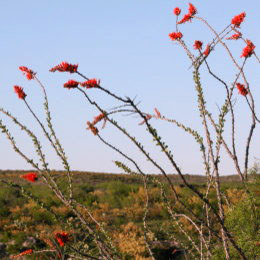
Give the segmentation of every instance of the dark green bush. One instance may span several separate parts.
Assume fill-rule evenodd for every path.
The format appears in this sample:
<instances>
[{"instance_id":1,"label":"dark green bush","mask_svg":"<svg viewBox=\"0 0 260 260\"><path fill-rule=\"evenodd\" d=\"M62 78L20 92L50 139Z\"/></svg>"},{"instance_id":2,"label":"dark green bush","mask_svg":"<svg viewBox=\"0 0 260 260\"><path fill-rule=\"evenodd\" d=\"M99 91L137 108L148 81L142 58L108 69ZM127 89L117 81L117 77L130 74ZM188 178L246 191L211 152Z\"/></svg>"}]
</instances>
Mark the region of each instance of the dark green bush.
<instances>
[{"instance_id":1,"label":"dark green bush","mask_svg":"<svg viewBox=\"0 0 260 260\"><path fill-rule=\"evenodd\" d=\"M46 211L44 211L40 210L37 206L37 208L33 208L31 212L31 214L36 225L37 224L44 224L51 225L55 223L55 221L52 214Z\"/></svg>"},{"instance_id":2,"label":"dark green bush","mask_svg":"<svg viewBox=\"0 0 260 260\"><path fill-rule=\"evenodd\" d=\"M124 207L127 202L127 198L130 192L136 192L138 189L138 185L132 185L123 183L119 181L112 181L114 182L103 183L97 186L100 188L104 190L105 190L106 195L99 199L102 201L100 202L107 203L113 208L120 208Z\"/></svg>"}]
</instances>

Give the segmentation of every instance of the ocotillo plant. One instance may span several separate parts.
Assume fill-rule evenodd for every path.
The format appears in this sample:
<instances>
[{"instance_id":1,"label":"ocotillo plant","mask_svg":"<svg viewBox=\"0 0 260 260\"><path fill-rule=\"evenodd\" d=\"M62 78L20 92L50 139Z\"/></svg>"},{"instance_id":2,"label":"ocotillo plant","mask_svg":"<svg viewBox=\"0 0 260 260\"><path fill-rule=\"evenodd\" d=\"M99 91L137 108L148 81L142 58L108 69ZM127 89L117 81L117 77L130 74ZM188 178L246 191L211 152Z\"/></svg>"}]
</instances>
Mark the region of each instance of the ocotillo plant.
<instances>
[{"instance_id":1,"label":"ocotillo plant","mask_svg":"<svg viewBox=\"0 0 260 260\"><path fill-rule=\"evenodd\" d=\"M182 240L178 241L184 251L186 259L257 259L257 240L248 242L240 237L235 228L230 225L226 218L227 213L233 206L221 188L219 164L222 156L230 158L239 177L248 202L254 234L257 233L259 219L254 197L248 185L249 154L254 132L259 123L259 119L255 108L254 91L250 86L250 81L247 77L245 70L247 63L254 58L259 64L259 59L255 52L255 44L250 40L244 38L240 28L246 16L244 12L233 17L228 25L219 33L213 28L207 20L197 15L197 9L190 3L188 10L180 19L181 9L177 7L172 11L176 17L176 26L174 32L169 33L170 40L181 46L190 61L193 74L194 85L197 97L197 104L203 130L202 134L182 123L161 114L156 107L152 113L142 111L137 100L127 97L123 97L102 86L100 80L86 76L79 70L79 66L64 62L50 69L50 72L63 72L82 77L82 82L71 79L64 83L63 87L84 96L87 105L97 110L97 116L92 120L86 122L86 126L98 140L122 156L122 161L115 161L116 165L126 173L138 176L142 179L145 192L143 223L143 230L145 243L147 250L147 259L163 259L154 252L154 242L148 235L151 227L147 224L150 199L149 184L157 185L161 192L161 202L167 210L169 219L178 233L182 235ZM67 183L66 190L61 188L48 165L38 137L18 119L5 109L0 109L2 115L12 119L15 124L31 138L40 163L36 162L23 152L16 144L16 140L1 118L0 128L16 152L34 168L36 172L30 172L20 177L32 183L42 179L56 196L69 210L73 216L71 221L60 216L38 198L17 183L6 181L2 182L18 190L23 194L51 213L54 219L64 224L65 229L53 234L53 239L49 241L49 247L43 250L29 249L14 256L14 258L26 255L45 255L51 259L122 259L122 253L104 224L99 222L92 214L91 209L76 200L73 193L73 175L67 157L53 126L47 95L47 90L34 71L24 66L18 67L29 80L34 80L42 89L46 122L41 121L27 100L27 95L21 86L14 86L14 90L40 127L51 147L63 164L67 177ZM160 130L153 127L153 120L161 120L180 128L193 137L200 149L207 179L206 188L200 189L190 183L185 176L174 156L178 151L172 152L167 140L160 136ZM136 125L138 131L146 131L153 141L155 146L159 148L173 169L181 178L183 185L203 205L199 213L187 204L162 164L151 156L147 148L129 130L124 128L119 119L115 120L114 115L125 115L126 113L140 118L140 123ZM100 130L106 126L112 127L128 140L144 158L160 172L167 184L155 175L148 174L141 164L123 150L118 147L116 140L106 140L102 135ZM217 115L210 112L206 102L208 97L204 94L205 87L201 80L201 70L207 72L225 91L222 104ZM250 127L245 147L238 147L236 143L236 122L238 118L234 109L234 96L238 94L238 102L244 99L248 106L248 113L250 120ZM231 84L225 81L214 69L214 65L210 64L208 58L217 51L217 46L222 47L226 53L225 59L230 59L236 71ZM195 22L195 19L207 28L212 37L212 41L205 44L199 39L195 38L193 43L186 42L185 36L181 31L182 25L186 23ZM113 108L109 110L101 103L91 97L91 91L99 91L101 95L109 96L115 101ZM234 56L227 41L243 41L245 45L239 57ZM245 155L243 161L239 161L237 154L238 149L245 149ZM230 131L231 141L224 135L224 131ZM187 221L192 228L188 230L182 221ZM226 124L226 120L230 120L231 130ZM212 190L215 198L209 196ZM97 126L101 121L104 126ZM220 153L222 148L226 153ZM169 257L174 257L175 251ZM73 235L68 230L73 230Z\"/></svg>"}]
</instances>

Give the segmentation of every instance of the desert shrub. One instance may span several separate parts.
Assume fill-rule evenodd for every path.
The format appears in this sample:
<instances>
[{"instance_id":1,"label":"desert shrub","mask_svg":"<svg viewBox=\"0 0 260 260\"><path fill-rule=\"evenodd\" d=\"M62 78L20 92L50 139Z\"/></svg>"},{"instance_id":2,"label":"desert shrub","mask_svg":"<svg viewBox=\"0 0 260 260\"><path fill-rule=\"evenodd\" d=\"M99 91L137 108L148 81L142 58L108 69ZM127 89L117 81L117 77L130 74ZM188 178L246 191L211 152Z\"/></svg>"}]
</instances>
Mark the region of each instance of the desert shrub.
<instances>
[{"instance_id":1,"label":"desert shrub","mask_svg":"<svg viewBox=\"0 0 260 260\"><path fill-rule=\"evenodd\" d=\"M78 185L77 190L79 190L79 189L86 193L89 193L94 191L94 186L93 186L89 184L80 184L82 185Z\"/></svg>"},{"instance_id":2,"label":"desert shrub","mask_svg":"<svg viewBox=\"0 0 260 260\"><path fill-rule=\"evenodd\" d=\"M30 209L30 212L33 218L33 220L35 223L36 224L42 224L51 225L55 223L55 221L52 214L49 212L38 207L37 207Z\"/></svg>"},{"instance_id":3,"label":"desert shrub","mask_svg":"<svg viewBox=\"0 0 260 260\"><path fill-rule=\"evenodd\" d=\"M101 202L107 203L113 208L120 208L124 207L125 204L127 204L128 197L130 193L131 192L135 192L137 191L137 187L135 185L131 185L123 183L119 181L114 181L112 182L104 183L99 185L98 187L105 190L105 195L100 198L99 198Z\"/></svg>"},{"instance_id":4,"label":"desert shrub","mask_svg":"<svg viewBox=\"0 0 260 260\"><path fill-rule=\"evenodd\" d=\"M230 208L226 216L226 223L228 228L229 228L236 238L236 240L249 259L257 259L257 257L260 257L260 249L257 243L260 239L259 228L260 223L259 212L255 207L250 198L245 197L236 204ZM232 248L232 258L240 258L236 251Z\"/></svg>"},{"instance_id":5,"label":"desert shrub","mask_svg":"<svg viewBox=\"0 0 260 260\"><path fill-rule=\"evenodd\" d=\"M93 203L98 201L98 197L94 194L93 193L94 189L95 190L94 186L87 184L82 184L80 185L76 185L78 186L74 187L74 195L77 201L89 207L93 206Z\"/></svg>"},{"instance_id":6,"label":"desert shrub","mask_svg":"<svg viewBox=\"0 0 260 260\"><path fill-rule=\"evenodd\" d=\"M145 241L144 241L142 229L131 222L127 223L129 224L123 225L121 227L121 232L116 234L115 236L116 242L121 250L123 254L123 259L130 259L134 257L139 257L143 256L143 257L147 256L148 257L146 254L146 250ZM153 236L152 232L149 236Z\"/></svg>"}]
</instances>

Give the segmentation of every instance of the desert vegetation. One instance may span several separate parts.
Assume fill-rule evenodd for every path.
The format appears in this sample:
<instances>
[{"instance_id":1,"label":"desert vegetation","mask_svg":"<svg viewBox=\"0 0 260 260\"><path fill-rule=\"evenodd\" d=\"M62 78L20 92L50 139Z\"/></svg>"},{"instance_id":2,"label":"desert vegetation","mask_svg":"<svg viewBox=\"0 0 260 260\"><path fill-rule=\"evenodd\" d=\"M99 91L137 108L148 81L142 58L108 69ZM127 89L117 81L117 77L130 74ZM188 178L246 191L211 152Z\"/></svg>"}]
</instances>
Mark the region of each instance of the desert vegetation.
<instances>
[{"instance_id":1,"label":"desert vegetation","mask_svg":"<svg viewBox=\"0 0 260 260\"><path fill-rule=\"evenodd\" d=\"M51 110L48 101L47 89L33 69L23 66L18 67L27 79L36 83L42 91L45 122L34 110L22 86L14 85L14 91L40 128L50 147L64 166L64 171L55 171L50 168L39 137L11 112L1 108L0 128L2 132L1 136L7 138L14 151L32 167L32 171L2 171L0 175L1 186L0 195L0 224L1 258L56 259L229 259L257 259L259 255L259 166L257 159L254 167L250 167L250 149L255 131L259 125L253 88L247 75L246 65L253 61L260 65L253 41L244 38L241 28L247 14L243 12L233 17L228 25L218 33L204 18L199 16L196 8L191 2L183 16L181 10L177 6L173 11L176 21L174 32L169 33L169 40L181 47L189 59L194 83L198 114L201 121L202 131L198 131L176 120L164 115L156 107L153 111L144 112L136 98L124 97L103 86L100 80L86 76L78 64L72 64L64 61L48 70L53 73L69 73L70 77L62 86L72 94L81 94L90 109L95 109L98 115L86 122L87 129L99 141L121 156L122 160L113 161L122 172L120 175L78 172L72 171L69 161L55 130L51 116L55 111ZM160 133L160 128L155 127L155 120L181 129L198 144L201 160L205 170L203 176L185 174L175 157L177 152ZM210 111L207 105L206 84L203 79L206 72L221 88L222 102L217 111ZM212 40L205 45L200 39L193 39L192 43L186 40L181 26L197 21L212 35ZM235 100L247 103L248 125L248 135L243 145L237 144L239 113L235 108ZM33 158L23 152L17 143L11 129L5 124L5 120L9 120L30 138L35 148ZM231 67L232 83L227 82L218 73L211 58L221 47L225 51L225 59L230 60ZM120 135L127 139L141 160L136 160L130 153L118 147L117 140L107 140L102 134L103 128L112 127ZM221 161L228 159L236 171L230 176L222 177L220 169ZM170 174L166 171L163 163L152 155L150 149L159 149L175 174ZM135 132L125 128L121 115L131 120L131 115L138 119ZM232 53L232 48L228 45L231 41L244 43L239 56ZM92 96L93 92L110 97L112 101L109 108L98 99ZM161 174L150 174L143 167L142 160L148 161ZM138 131L145 131L153 146L145 144L137 136ZM237 156L239 148L245 150L243 159Z\"/></svg>"},{"instance_id":2,"label":"desert vegetation","mask_svg":"<svg viewBox=\"0 0 260 260\"><path fill-rule=\"evenodd\" d=\"M39 181L32 186L18 177L26 173L17 171L1 171L1 179L6 181L15 182L19 185L11 187L1 184L0 202L1 206L0 238L2 247L1 256L4 260L9 255L15 255L19 252L31 249L41 252L52 246L55 232L65 229L70 233L71 237L68 245L80 240L80 228L75 229L78 223L74 221L74 216L56 197L54 193L45 193L47 187L44 182ZM94 218L101 223L106 230L113 235L111 238L120 251L122 259L151 259L147 252L143 230L143 221L144 211L143 202L146 196L142 181L137 176L112 174L83 172L73 172L73 188L75 199L91 210ZM149 211L146 217L146 223L150 227L148 235L153 242L153 250L158 259L185 259L185 254L188 249L183 245L190 244L172 223L164 203L161 198L161 189L152 182L147 182L150 200ZM227 222L231 229L239 238L248 255L253 258L258 253L257 232L251 225L254 220L251 215L250 203L239 179L235 176L226 176L220 180L222 184L222 192L226 199L224 207L227 218ZM198 214L202 211L202 204L189 190L182 185L181 179L174 175L168 175L175 182L175 188L182 196L188 206ZM184 218L180 218L180 224L189 232L195 243L199 243L196 230L192 224ZM190 182L202 192L206 189L206 178L199 176L186 176L191 178ZM259 182L252 173L249 186L252 193L257 199L256 204L259 205ZM60 186L66 187L66 177L64 172L53 172L54 176L59 177ZM214 249L215 259L221 259L223 253L221 247ZM166 192L170 195L170 188L161 176L157 176L165 186ZM215 191L212 187L209 195L212 199L212 203L216 204ZM45 203L43 207L29 197L31 192L37 200ZM52 257L51 252L44 256L37 256L41 259L47 259ZM20 189L22 185L28 194L26 197ZM176 212L183 210L180 205L176 205ZM28 255L29 260L37 257ZM161 245L162 241L167 241L165 246ZM48 211L55 212L55 217Z\"/></svg>"}]
</instances>

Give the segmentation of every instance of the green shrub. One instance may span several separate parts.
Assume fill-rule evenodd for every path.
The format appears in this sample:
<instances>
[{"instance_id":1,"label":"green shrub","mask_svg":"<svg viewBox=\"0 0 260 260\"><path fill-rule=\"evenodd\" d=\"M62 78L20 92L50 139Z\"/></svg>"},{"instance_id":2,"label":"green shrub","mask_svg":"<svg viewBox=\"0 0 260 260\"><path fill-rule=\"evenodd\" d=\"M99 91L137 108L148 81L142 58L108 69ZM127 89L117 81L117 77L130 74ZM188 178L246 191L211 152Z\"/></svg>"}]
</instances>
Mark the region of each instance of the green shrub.
<instances>
[{"instance_id":1,"label":"green shrub","mask_svg":"<svg viewBox=\"0 0 260 260\"><path fill-rule=\"evenodd\" d=\"M37 224L44 224L51 225L55 223L55 221L52 214L46 211L43 211L37 207L33 209L32 208L32 212L31 214L36 225Z\"/></svg>"},{"instance_id":2,"label":"green shrub","mask_svg":"<svg viewBox=\"0 0 260 260\"><path fill-rule=\"evenodd\" d=\"M260 257L260 249L258 245L257 247L257 242L260 241L259 226L259 215L256 211L253 215L252 202L248 199L243 199L237 204L231 208L227 214L225 223L227 227L232 233L236 240L238 245L246 255L250 259L257 259L257 257ZM225 259L224 255L223 248L216 248L214 254L214 259ZM231 255L231 259L239 259L239 257L236 250L232 246L230 251Z\"/></svg>"},{"instance_id":3,"label":"green shrub","mask_svg":"<svg viewBox=\"0 0 260 260\"><path fill-rule=\"evenodd\" d=\"M103 189L104 189L106 193L104 197L100 198L102 202L107 203L113 208L120 208L124 207L127 203L127 198L130 192L137 192L138 188L138 185L132 185L123 183L120 181L112 181L114 182L103 183L98 186Z\"/></svg>"}]
</instances>

